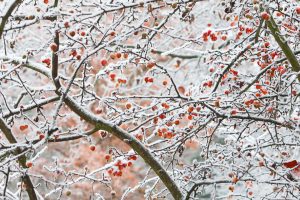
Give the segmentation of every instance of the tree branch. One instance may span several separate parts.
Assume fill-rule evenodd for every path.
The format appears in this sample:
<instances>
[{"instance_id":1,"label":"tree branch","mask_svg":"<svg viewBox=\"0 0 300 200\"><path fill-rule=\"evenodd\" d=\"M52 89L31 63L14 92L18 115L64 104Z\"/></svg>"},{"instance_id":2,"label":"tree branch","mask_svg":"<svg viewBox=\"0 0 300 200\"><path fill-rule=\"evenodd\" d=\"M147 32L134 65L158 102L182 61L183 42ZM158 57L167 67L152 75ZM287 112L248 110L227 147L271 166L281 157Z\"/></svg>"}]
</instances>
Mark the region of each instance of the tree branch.
<instances>
[{"instance_id":1,"label":"tree branch","mask_svg":"<svg viewBox=\"0 0 300 200\"><path fill-rule=\"evenodd\" d=\"M4 29L6 23L9 17L18 5L22 3L23 0L15 0L15 2L13 2L6 13L2 18L2 20L0 26L0 39L1 39Z\"/></svg>"},{"instance_id":2,"label":"tree branch","mask_svg":"<svg viewBox=\"0 0 300 200\"><path fill-rule=\"evenodd\" d=\"M165 185L169 190L173 197L177 200L182 200L182 194L180 190L174 181L160 163L155 159L147 148L133 136L115 125L97 117L92 114L84 108L79 105L70 97L66 95L64 101L69 108L83 119L88 122L94 125L96 129L103 130L107 131L107 132L111 133L126 143L142 157L145 161L154 171L159 177ZM56 92L60 97L64 93L60 91L61 87L57 78L58 72L58 59L52 61L52 78L57 89Z\"/></svg>"},{"instance_id":3,"label":"tree branch","mask_svg":"<svg viewBox=\"0 0 300 200\"><path fill-rule=\"evenodd\" d=\"M17 143L17 141L10 129L1 117L0 119L0 128L3 133L7 139L10 143ZM34 187L30 179L30 178L26 173L23 180L26 185L26 190L28 194L30 200L37 200L37 197L35 192ZM18 158L18 161L23 168L27 168L26 163L26 157L27 156L23 155ZM22 152L20 148L17 148L15 152L17 153L15 154L19 154Z\"/></svg>"},{"instance_id":4,"label":"tree branch","mask_svg":"<svg viewBox=\"0 0 300 200\"><path fill-rule=\"evenodd\" d=\"M280 35L280 31L275 21L271 15L270 21L266 21L266 23L271 32L271 33L278 44L282 50L292 67L292 70L295 72L299 72L300 70L300 65L295 55L289 46L286 40ZM299 74L297 75L299 82L300 80L300 75Z\"/></svg>"}]
</instances>

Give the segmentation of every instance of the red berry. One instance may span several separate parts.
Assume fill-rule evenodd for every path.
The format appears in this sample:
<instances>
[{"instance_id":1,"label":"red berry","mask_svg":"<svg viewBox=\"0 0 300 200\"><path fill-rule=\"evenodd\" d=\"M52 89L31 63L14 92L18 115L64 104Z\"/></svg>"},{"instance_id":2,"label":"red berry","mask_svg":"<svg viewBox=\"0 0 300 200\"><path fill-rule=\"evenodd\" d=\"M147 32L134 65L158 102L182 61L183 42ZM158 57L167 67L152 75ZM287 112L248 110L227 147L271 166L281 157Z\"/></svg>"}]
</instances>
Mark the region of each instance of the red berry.
<instances>
[{"instance_id":1,"label":"red berry","mask_svg":"<svg viewBox=\"0 0 300 200\"><path fill-rule=\"evenodd\" d=\"M207 84L208 87L212 87L213 83L212 81L208 81Z\"/></svg>"},{"instance_id":2,"label":"red berry","mask_svg":"<svg viewBox=\"0 0 300 200\"><path fill-rule=\"evenodd\" d=\"M225 90L224 93L226 95L227 95L231 92L229 90Z\"/></svg>"},{"instance_id":3,"label":"red berry","mask_svg":"<svg viewBox=\"0 0 300 200\"><path fill-rule=\"evenodd\" d=\"M75 50L71 50L70 54L68 55L75 57L77 55L77 51Z\"/></svg>"},{"instance_id":4,"label":"red berry","mask_svg":"<svg viewBox=\"0 0 300 200\"><path fill-rule=\"evenodd\" d=\"M131 155L129 158L129 160L137 160L137 156L135 155Z\"/></svg>"},{"instance_id":5,"label":"red berry","mask_svg":"<svg viewBox=\"0 0 300 200\"><path fill-rule=\"evenodd\" d=\"M165 114L161 114L160 113L159 118L162 119L166 118L166 115Z\"/></svg>"},{"instance_id":6,"label":"red berry","mask_svg":"<svg viewBox=\"0 0 300 200\"><path fill-rule=\"evenodd\" d=\"M108 160L106 161L110 160L111 156L112 155L107 154L106 156L105 154L105 160Z\"/></svg>"},{"instance_id":7,"label":"red berry","mask_svg":"<svg viewBox=\"0 0 300 200\"><path fill-rule=\"evenodd\" d=\"M259 161L259 166L262 167L264 166L264 161Z\"/></svg>"},{"instance_id":8,"label":"red berry","mask_svg":"<svg viewBox=\"0 0 300 200\"><path fill-rule=\"evenodd\" d=\"M26 165L27 168L31 168L33 165L34 164L30 161L28 161L27 160Z\"/></svg>"},{"instance_id":9,"label":"red berry","mask_svg":"<svg viewBox=\"0 0 300 200\"><path fill-rule=\"evenodd\" d=\"M194 106L193 108L192 106L188 108L188 112L190 113L193 112L194 108Z\"/></svg>"},{"instance_id":10,"label":"red berry","mask_svg":"<svg viewBox=\"0 0 300 200\"><path fill-rule=\"evenodd\" d=\"M228 189L232 192L234 191L234 186L230 185Z\"/></svg>"},{"instance_id":11,"label":"red berry","mask_svg":"<svg viewBox=\"0 0 300 200\"><path fill-rule=\"evenodd\" d=\"M19 127L21 131L23 131L27 129L28 127L28 125L22 125Z\"/></svg>"},{"instance_id":12,"label":"red berry","mask_svg":"<svg viewBox=\"0 0 300 200\"><path fill-rule=\"evenodd\" d=\"M129 103L127 103L125 107L127 108L125 109L129 109L133 106Z\"/></svg>"},{"instance_id":13,"label":"red berry","mask_svg":"<svg viewBox=\"0 0 300 200\"><path fill-rule=\"evenodd\" d=\"M297 7L295 10L298 15L300 15L300 7Z\"/></svg>"},{"instance_id":14,"label":"red berry","mask_svg":"<svg viewBox=\"0 0 300 200\"><path fill-rule=\"evenodd\" d=\"M235 185L239 180L237 176L236 176L235 175L232 179L232 181Z\"/></svg>"},{"instance_id":15,"label":"red berry","mask_svg":"<svg viewBox=\"0 0 300 200\"><path fill-rule=\"evenodd\" d=\"M108 61L106 59L102 59L104 60L101 60L101 65L103 66L107 66L108 65Z\"/></svg>"},{"instance_id":16,"label":"red berry","mask_svg":"<svg viewBox=\"0 0 300 200\"><path fill-rule=\"evenodd\" d=\"M297 166L298 165L298 161L297 160L293 160L288 162L283 163L283 166L287 168L293 168Z\"/></svg>"},{"instance_id":17,"label":"red berry","mask_svg":"<svg viewBox=\"0 0 300 200\"><path fill-rule=\"evenodd\" d=\"M95 145L90 145L90 147L89 147L91 151L95 151L96 148Z\"/></svg>"},{"instance_id":18,"label":"red berry","mask_svg":"<svg viewBox=\"0 0 300 200\"><path fill-rule=\"evenodd\" d=\"M152 68L155 66L155 63L151 61L147 63L147 68L151 69Z\"/></svg>"},{"instance_id":19,"label":"red berry","mask_svg":"<svg viewBox=\"0 0 300 200\"><path fill-rule=\"evenodd\" d=\"M226 37L228 36L224 35L220 37L222 38L221 39L224 41L228 38Z\"/></svg>"},{"instance_id":20,"label":"red berry","mask_svg":"<svg viewBox=\"0 0 300 200\"><path fill-rule=\"evenodd\" d=\"M262 11L261 16L262 19L267 21L270 20L270 16L267 12L263 12Z\"/></svg>"},{"instance_id":21,"label":"red berry","mask_svg":"<svg viewBox=\"0 0 300 200\"><path fill-rule=\"evenodd\" d=\"M116 34L113 30L110 34L111 36L115 36Z\"/></svg>"},{"instance_id":22,"label":"red berry","mask_svg":"<svg viewBox=\"0 0 300 200\"><path fill-rule=\"evenodd\" d=\"M75 31L70 31L69 34L71 37L74 37L76 33Z\"/></svg>"},{"instance_id":23,"label":"red berry","mask_svg":"<svg viewBox=\"0 0 300 200\"><path fill-rule=\"evenodd\" d=\"M262 89L262 86L260 85L256 85L256 89Z\"/></svg>"},{"instance_id":24,"label":"red berry","mask_svg":"<svg viewBox=\"0 0 300 200\"><path fill-rule=\"evenodd\" d=\"M270 43L269 42L265 42L264 47L265 45L265 49L266 48L270 47Z\"/></svg>"},{"instance_id":25,"label":"red berry","mask_svg":"<svg viewBox=\"0 0 300 200\"><path fill-rule=\"evenodd\" d=\"M65 28L69 28L70 27L69 22L64 22L64 26Z\"/></svg>"},{"instance_id":26,"label":"red berry","mask_svg":"<svg viewBox=\"0 0 300 200\"><path fill-rule=\"evenodd\" d=\"M55 52L59 49L58 48L57 44L53 43L50 44L50 49L54 52Z\"/></svg>"},{"instance_id":27,"label":"red berry","mask_svg":"<svg viewBox=\"0 0 300 200\"><path fill-rule=\"evenodd\" d=\"M40 141L41 140L45 138L45 135L44 134L40 134L39 137Z\"/></svg>"},{"instance_id":28,"label":"red berry","mask_svg":"<svg viewBox=\"0 0 300 200\"><path fill-rule=\"evenodd\" d=\"M135 137L139 140L142 141L143 137L143 135L139 134L138 133Z\"/></svg>"},{"instance_id":29,"label":"red berry","mask_svg":"<svg viewBox=\"0 0 300 200\"><path fill-rule=\"evenodd\" d=\"M120 59L122 55L119 51L118 53L117 51L116 56L119 60Z\"/></svg>"},{"instance_id":30,"label":"red berry","mask_svg":"<svg viewBox=\"0 0 300 200\"><path fill-rule=\"evenodd\" d=\"M116 74L112 73L110 74L109 75L110 78L113 82L115 80Z\"/></svg>"},{"instance_id":31,"label":"red berry","mask_svg":"<svg viewBox=\"0 0 300 200\"><path fill-rule=\"evenodd\" d=\"M231 115L236 115L237 113L237 111L236 110L232 110L231 113Z\"/></svg>"},{"instance_id":32,"label":"red berry","mask_svg":"<svg viewBox=\"0 0 300 200\"><path fill-rule=\"evenodd\" d=\"M153 83L153 78L151 77L147 80L151 83Z\"/></svg>"},{"instance_id":33,"label":"red berry","mask_svg":"<svg viewBox=\"0 0 300 200\"><path fill-rule=\"evenodd\" d=\"M118 171L117 174L117 176L122 176L122 171Z\"/></svg>"},{"instance_id":34,"label":"red berry","mask_svg":"<svg viewBox=\"0 0 300 200\"><path fill-rule=\"evenodd\" d=\"M42 63L45 63L46 65L50 65L51 61L49 58L47 58L43 60L42 59Z\"/></svg>"}]
</instances>

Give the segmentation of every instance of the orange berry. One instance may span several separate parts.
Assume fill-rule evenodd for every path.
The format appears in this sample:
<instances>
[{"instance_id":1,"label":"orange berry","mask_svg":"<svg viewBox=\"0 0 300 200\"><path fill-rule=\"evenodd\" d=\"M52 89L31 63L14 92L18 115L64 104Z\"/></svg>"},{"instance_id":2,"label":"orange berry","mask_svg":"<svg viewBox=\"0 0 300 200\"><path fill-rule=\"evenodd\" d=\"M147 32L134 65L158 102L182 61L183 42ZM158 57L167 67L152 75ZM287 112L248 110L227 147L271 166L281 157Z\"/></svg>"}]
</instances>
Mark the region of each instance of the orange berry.
<instances>
[{"instance_id":1,"label":"orange berry","mask_svg":"<svg viewBox=\"0 0 300 200\"><path fill-rule=\"evenodd\" d=\"M22 131L23 131L27 129L28 127L28 125L22 125L18 128Z\"/></svg>"},{"instance_id":2,"label":"orange berry","mask_svg":"<svg viewBox=\"0 0 300 200\"><path fill-rule=\"evenodd\" d=\"M56 52L58 49L58 47L56 43L51 43L50 46L50 48L52 52Z\"/></svg>"},{"instance_id":3,"label":"orange berry","mask_svg":"<svg viewBox=\"0 0 300 200\"><path fill-rule=\"evenodd\" d=\"M71 37L74 37L76 33L75 31L70 31L69 34Z\"/></svg>"},{"instance_id":4,"label":"orange berry","mask_svg":"<svg viewBox=\"0 0 300 200\"><path fill-rule=\"evenodd\" d=\"M126 109L129 109L133 106L129 103L126 104Z\"/></svg>"},{"instance_id":5,"label":"orange berry","mask_svg":"<svg viewBox=\"0 0 300 200\"><path fill-rule=\"evenodd\" d=\"M236 177L238 176L234 176L232 179L233 184L234 183L236 183L240 180Z\"/></svg>"},{"instance_id":6,"label":"orange berry","mask_svg":"<svg viewBox=\"0 0 300 200\"><path fill-rule=\"evenodd\" d=\"M156 65L155 64L154 62L148 62L147 64L147 68L151 69L152 68Z\"/></svg>"},{"instance_id":7,"label":"orange berry","mask_svg":"<svg viewBox=\"0 0 300 200\"><path fill-rule=\"evenodd\" d=\"M116 56L118 59L121 58L122 54L119 52L115 54L117 55Z\"/></svg>"},{"instance_id":8,"label":"orange berry","mask_svg":"<svg viewBox=\"0 0 300 200\"><path fill-rule=\"evenodd\" d=\"M189 107L188 110L189 113L193 112L194 108L195 107Z\"/></svg>"},{"instance_id":9,"label":"orange berry","mask_svg":"<svg viewBox=\"0 0 300 200\"><path fill-rule=\"evenodd\" d=\"M234 191L234 186L230 185L228 189L232 192Z\"/></svg>"}]
</instances>

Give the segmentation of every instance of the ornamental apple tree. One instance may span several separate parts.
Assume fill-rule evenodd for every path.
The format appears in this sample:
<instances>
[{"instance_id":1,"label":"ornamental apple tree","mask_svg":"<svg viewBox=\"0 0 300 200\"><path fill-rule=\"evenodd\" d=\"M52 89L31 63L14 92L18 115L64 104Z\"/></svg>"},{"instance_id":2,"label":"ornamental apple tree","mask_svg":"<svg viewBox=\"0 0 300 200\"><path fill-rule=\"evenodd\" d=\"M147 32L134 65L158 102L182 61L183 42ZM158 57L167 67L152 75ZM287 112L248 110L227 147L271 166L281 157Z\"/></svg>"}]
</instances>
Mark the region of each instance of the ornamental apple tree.
<instances>
[{"instance_id":1,"label":"ornamental apple tree","mask_svg":"<svg viewBox=\"0 0 300 200\"><path fill-rule=\"evenodd\" d=\"M0 26L0 112L0 194L3 199L194 199L298 199L300 192L299 115L300 45L300 3L296 0L216 0L9 0L0 0L1 21Z\"/></svg>"}]
</instances>

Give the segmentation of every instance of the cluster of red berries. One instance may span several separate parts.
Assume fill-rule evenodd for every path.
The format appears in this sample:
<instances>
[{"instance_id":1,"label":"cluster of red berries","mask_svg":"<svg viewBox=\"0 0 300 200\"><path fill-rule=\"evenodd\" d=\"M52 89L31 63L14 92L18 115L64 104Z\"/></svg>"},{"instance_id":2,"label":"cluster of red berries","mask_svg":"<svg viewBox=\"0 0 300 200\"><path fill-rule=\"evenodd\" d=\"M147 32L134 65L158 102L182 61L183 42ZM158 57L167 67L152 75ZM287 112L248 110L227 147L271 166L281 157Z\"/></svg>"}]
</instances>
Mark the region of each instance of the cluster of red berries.
<instances>
[{"instance_id":1,"label":"cluster of red berries","mask_svg":"<svg viewBox=\"0 0 300 200\"><path fill-rule=\"evenodd\" d=\"M114 53L112 53L111 52L110 57L112 60L119 59L122 57L122 53L118 52ZM128 53L124 53L123 56L126 60L128 57Z\"/></svg>"},{"instance_id":2,"label":"cluster of red berries","mask_svg":"<svg viewBox=\"0 0 300 200\"><path fill-rule=\"evenodd\" d=\"M248 27L246 27L246 28L241 25L239 26L239 30L237 34L236 39L240 39L240 38L243 34L244 30L246 34L249 34L253 32L253 29Z\"/></svg>"},{"instance_id":3,"label":"cluster of red berries","mask_svg":"<svg viewBox=\"0 0 300 200\"><path fill-rule=\"evenodd\" d=\"M246 107L250 107L252 104L255 108L259 108L263 105L262 104L259 100L250 99L252 100L247 100L243 103L245 103Z\"/></svg>"},{"instance_id":4,"label":"cluster of red berries","mask_svg":"<svg viewBox=\"0 0 300 200\"><path fill-rule=\"evenodd\" d=\"M234 70L235 69L230 69L229 72L234 76L238 76L238 71Z\"/></svg>"},{"instance_id":5,"label":"cluster of red berries","mask_svg":"<svg viewBox=\"0 0 300 200\"><path fill-rule=\"evenodd\" d=\"M207 30L209 31L204 32L202 36L204 41L207 42L210 37L211 41L216 41L218 39L215 33L211 33L213 32L211 30Z\"/></svg>"},{"instance_id":6,"label":"cluster of red berries","mask_svg":"<svg viewBox=\"0 0 300 200\"><path fill-rule=\"evenodd\" d=\"M150 62L147 63L146 67L150 69L154 67L156 65L155 62L150 61Z\"/></svg>"},{"instance_id":7,"label":"cluster of red berries","mask_svg":"<svg viewBox=\"0 0 300 200\"><path fill-rule=\"evenodd\" d=\"M207 81L203 83L203 87L207 87L211 88L213 86L213 82L214 81L210 80L208 81Z\"/></svg>"},{"instance_id":8,"label":"cluster of red berries","mask_svg":"<svg viewBox=\"0 0 300 200\"><path fill-rule=\"evenodd\" d=\"M255 88L261 92L261 94L259 93L256 93L256 96L259 97L262 95L260 94L266 95L267 94L268 94L267 88L266 90L262 85L258 84L254 87L257 87Z\"/></svg>"},{"instance_id":9,"label":"cluster of red berries","mask_svg":"<svg viewBox=\"0 0 300 200\"><path fill-rule=\"evenodd\" d=\"M78 54L76 50L70 50L72 51L68 54L71 56L76 57L77 60L80 60L81 59L81 55Z\"/></svg>"},{"instance_id":10,"label":"cluster of red berries","mask_svg":"<svg viewBox=\"0 0 300 200\"><path fill-rule=\"evenodd\" d=\"M163 102L161 105L164 109L168 110L170 107L168 103Z\"/></svg>"},{"instance_id":11,"label":"cluster of red berries","mask_svg":"<svg viewBox=\"0 0 300 200\"><path fill-rule=\"evenodd\" d=\"M127 82L127 80L126 79L118 78L118 83L122 84L126 84Z\"/></svg>"},{"instance_id":12,"label":"cluster of red berries","mask_svg":"<svg viewBox=\"0 0 300 200\"><path fill-rule=\"evenodd\" d=\"M129 161L123 161L119 160L113 165L115 166L107 170L108 174L115 176L122 176L123 172L121 171L127 167L130 167L134 164L131 162L137 160L137 156L135 155L130 155L127 160ZM111 158L111 155L107 155L106 154L105 158L108 162Z\"/></svg>"},{"instance_id":13,"label":"cluster of red berries","mask_svg":"<svg viewBox=\"0 0 300 200\"><path fill-rule=\"evenodd\" d=\"M147 83L153 83L154 80L153 77L148 77L148 76L144 78L144 81Z\"/></svg>"},{"instance_id":14,"label":"cluster of red berries","mask_svg":"<svg viewBox=\"0 0 300 200\"><path fill-rule=\"evenodd\" d=\"M168 139L170 139L174 137L175 135L176 134L166 128L165 127L163 128L158 129L158 130L156 134L157 136L162 137Z\"/></svg>"},{"instance_id":15,"label":"cluster of red berries","mask_svg":"<svg viewBox=\"0 0 300 200\"><path fill-rule=\"evenodd\" d=\"M135 135L136 139L138 139L140 141L144 140L143 139L143 135L141 134L137 134Z\"/></svg>"}]
</instances>

